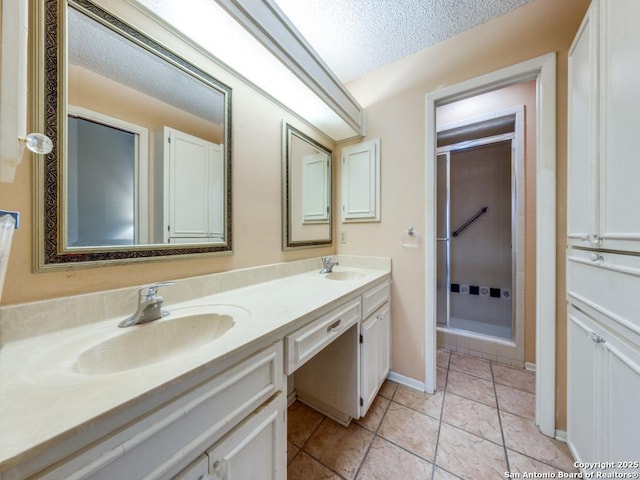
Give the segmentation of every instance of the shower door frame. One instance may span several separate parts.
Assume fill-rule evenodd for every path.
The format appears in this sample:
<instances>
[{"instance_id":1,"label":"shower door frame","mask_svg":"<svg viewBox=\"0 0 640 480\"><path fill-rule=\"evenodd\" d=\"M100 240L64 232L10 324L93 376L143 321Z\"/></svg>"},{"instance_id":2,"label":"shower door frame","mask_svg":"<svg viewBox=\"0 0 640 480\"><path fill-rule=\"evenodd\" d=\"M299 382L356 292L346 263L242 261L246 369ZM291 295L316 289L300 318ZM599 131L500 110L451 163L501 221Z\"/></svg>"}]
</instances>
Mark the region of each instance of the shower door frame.
<instances>
[{"instance_id":1,"label":"shower door frame","mask_svg":"<svg viewBox=\"0 0 640 480\"><path fill-rule=\"evenodd\" d=\"M521 332L524 328L524 312L517 309L524 305L523 292L523 287L517 283L517 272L524 271L524 265L518 260L518 253L524 249L524 238L520 239L518 235L518 217L524 215L524 206L518 202L518 192L524 192L524 177L520 178L519 174L524 168L524 143L523 139L524 131L524 106L519 106L477 118L471 118L455 126L479 124L488 119L513 116L515 121L514 131L498 135L473 139L440 147L436 151L436 170L438 166L438 157L446 154L446 184L445 188L446 202L445 211L446 219L445 224L446 238L441 238L436 235L436 243L445 242L446 248L446 304L447 318L446 327L441 327L436 317L436 327L440 329L445 328L458 332L463 332L472 337L485 338L494 342L504 343L509 346L514 346L516 359L523 361L524 357L524 336ZM450 298L450 255L451 251L450 198L451 193L450 174L451 153L506 142L510 142L511 153L510 158L510 192L511 214L511 299L512 303L511 314L511 338L493 336L457 328L450 326L451 303ZM438 130L444 131L453 127L449 125L445 125ZM437 304L436 311L440 311ZM436 293L436 302L439 297Z\"/></svg>"}]
</instances>

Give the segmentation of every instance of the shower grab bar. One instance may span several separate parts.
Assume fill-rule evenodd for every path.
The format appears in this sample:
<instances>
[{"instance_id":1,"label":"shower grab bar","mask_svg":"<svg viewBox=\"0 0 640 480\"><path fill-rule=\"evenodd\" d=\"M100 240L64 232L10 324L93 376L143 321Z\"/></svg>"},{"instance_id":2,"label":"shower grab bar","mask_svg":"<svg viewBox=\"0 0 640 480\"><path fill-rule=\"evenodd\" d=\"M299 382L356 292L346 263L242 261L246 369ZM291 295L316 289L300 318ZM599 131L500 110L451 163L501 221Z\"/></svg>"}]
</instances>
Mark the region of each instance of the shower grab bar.
<instances>
[{"instance_id":1,"label":"shower grab bar","mask_svg":"<svg viewBox=\"0 0 640 480\"><path fill-rule=\"evenodd\" d=\"M487 206L483 207L468 220L459 228L452 233L452 237L457 237L460 233L474 222L483 214L487 212L488 208Z\"/></svg>"}]
</instances>

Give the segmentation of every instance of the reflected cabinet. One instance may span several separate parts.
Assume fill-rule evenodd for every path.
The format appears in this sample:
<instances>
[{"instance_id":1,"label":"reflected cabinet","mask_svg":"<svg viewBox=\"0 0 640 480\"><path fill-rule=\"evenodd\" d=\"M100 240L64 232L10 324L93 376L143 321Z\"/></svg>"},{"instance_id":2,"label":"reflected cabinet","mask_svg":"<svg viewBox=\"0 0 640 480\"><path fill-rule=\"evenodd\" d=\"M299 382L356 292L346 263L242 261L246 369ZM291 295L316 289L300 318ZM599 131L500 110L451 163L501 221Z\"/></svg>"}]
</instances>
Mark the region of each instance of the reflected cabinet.
<instances>
[{"instance_id":1,"label":"reflected cabinet","mask_svg":"<svg viewBox=\"0 0 640 480\"><path fill-rule=\"evenodd\" d=\"M283 250L328 246L332 244L332 151L291 125L283 121L282 160L282 202Z\"/></svg>"}]
</instances>

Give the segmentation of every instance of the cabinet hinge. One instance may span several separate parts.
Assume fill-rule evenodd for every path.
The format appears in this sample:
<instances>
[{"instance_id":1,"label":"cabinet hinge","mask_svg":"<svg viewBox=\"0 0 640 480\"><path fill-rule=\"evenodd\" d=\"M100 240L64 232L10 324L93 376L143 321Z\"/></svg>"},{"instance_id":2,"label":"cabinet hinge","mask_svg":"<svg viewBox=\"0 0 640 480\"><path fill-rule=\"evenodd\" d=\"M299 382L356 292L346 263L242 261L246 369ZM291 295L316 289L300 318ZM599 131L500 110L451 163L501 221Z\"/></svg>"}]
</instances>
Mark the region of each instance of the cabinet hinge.
<instances>
[{"instance_id":1,"label":"cabinet hinge","mask_svg":"<svg viewBox=\"0 0 640 480\"><path fill-rule=\"evenodd\" d=\"M169 233L170 231L170 225L167 225L167 229Z\"/></svg>"},{"instance_id":2,"label":"cabinet hinge","mask_svg":"<svg viewBox=\"0 0 640 480\"><path fill-rule=\"evenodd\" d=\"M171 143L171 136L169 136L167 137L168 143Z\"/></svg>"},{"instance_id":3,"label":"cabinet hinge","mask_svg":"<svg viewBox=\"0 0 640 480\"><path fill-rule=\"evenodd\" d=\"M359 403L360 401L360 406L363 406L364 404L363 398L361 397L360 396Z\"/></svg>"},{"instance_id":4,"label":"cabinet hinge","mask_svg":"<svg viewBox=\"0 0 640 480\"><path fill-rule=\"evenodd\" d=\"M363 336L361 333L359 336L359 343L363 343Z\"/></svg>"}]
</instances>

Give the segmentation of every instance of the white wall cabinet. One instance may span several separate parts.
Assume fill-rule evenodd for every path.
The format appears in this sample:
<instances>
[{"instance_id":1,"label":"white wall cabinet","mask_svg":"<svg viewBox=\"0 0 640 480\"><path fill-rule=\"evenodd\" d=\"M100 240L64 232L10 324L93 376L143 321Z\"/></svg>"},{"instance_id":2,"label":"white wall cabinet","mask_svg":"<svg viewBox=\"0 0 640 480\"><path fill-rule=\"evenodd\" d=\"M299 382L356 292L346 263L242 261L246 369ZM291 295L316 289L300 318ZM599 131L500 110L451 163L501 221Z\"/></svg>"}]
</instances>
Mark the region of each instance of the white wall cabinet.
<instances>
[{"instance_id":1,"label":"white wall cabinet","mask_svg":"<svg viewBox=\"0 0 640 480\"><path fill-rule=\"evenodd\" d=\"M635 180L640 177L640 168L635 137L640 129L640 95L636 92L640 81L640 32L637 28L637 20L640 16L640 3L633 0L593 1L569 52L569 128L568 173L568 235L569 245L639 253L640 249L640 216L632 213L640 211L640 193Z\"/></svg>"},{"instance_id":2,"label":"white wall cabinet","mask_svg":"<svg viewBox=\"0 0 640 480\"><path fill-rule=\"evenodd\" d=\"M156 178L154 183L156 190L156 205L163 205L162 216L159 211L154 217L157 225L162 225L162 232L156 231L156 236L161 235L163 243L192 243L224 241L224 214L225 206L224 187L225 183L223 146L202 139L168 127L163 127L155 136Z\"/></svg>"},{"instance_id":3,"label":"white wall cabinet","mask_svg":"<svg viewBox=\"0 0 640 480\"><path fill-rule=\"evenodd\" d=\"M376 139L345 147L342 151L342 216L343 222L363 222L380 221L380 140Z\"/></svg>"}]
</instances>

